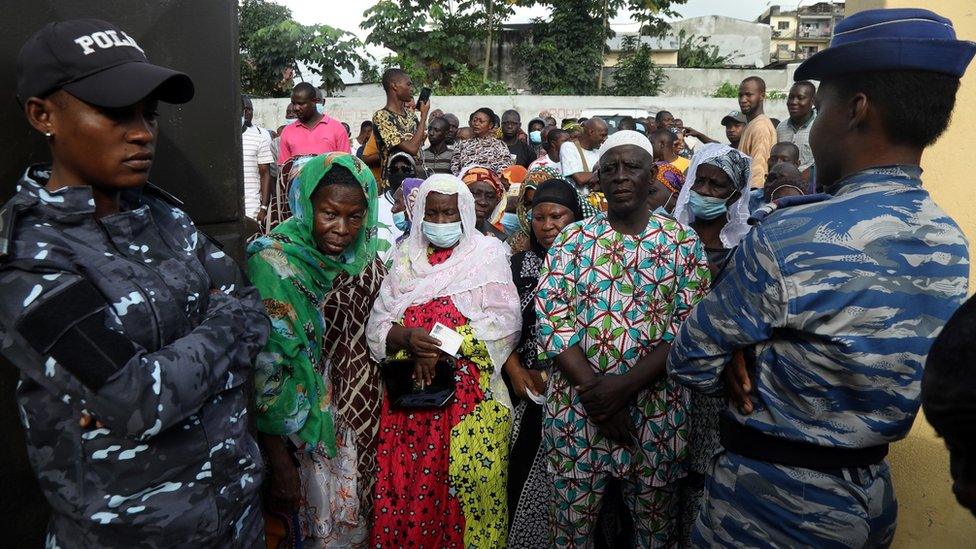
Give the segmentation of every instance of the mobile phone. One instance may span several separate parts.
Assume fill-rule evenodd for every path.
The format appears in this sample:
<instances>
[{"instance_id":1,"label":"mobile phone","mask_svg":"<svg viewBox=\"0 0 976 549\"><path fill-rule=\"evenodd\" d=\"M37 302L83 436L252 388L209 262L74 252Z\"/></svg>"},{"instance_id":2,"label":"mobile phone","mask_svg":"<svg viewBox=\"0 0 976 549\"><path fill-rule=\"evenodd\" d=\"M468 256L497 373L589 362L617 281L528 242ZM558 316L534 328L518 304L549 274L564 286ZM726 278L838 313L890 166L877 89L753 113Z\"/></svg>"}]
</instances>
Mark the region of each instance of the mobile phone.
<instances>
[{"instance_id":1,"label":"mobile phone","mask_svg":"<svg viewBox=\"0 0 976 549\"><path fill-rule=\"evenodd\" d=\"M423 87L416 102L418 106L422 103L429 102L430 97L431 93L431 89L427 87Z\"/></svg>"}]
</instances>

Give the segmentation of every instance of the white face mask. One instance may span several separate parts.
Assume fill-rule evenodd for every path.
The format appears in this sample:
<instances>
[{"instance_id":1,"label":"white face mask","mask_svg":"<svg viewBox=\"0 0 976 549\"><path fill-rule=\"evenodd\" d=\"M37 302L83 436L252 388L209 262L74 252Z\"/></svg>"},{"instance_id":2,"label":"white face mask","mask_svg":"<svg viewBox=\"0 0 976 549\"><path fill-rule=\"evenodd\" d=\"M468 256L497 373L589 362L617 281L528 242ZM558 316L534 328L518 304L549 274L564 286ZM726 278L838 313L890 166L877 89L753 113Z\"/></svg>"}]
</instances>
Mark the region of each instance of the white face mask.
<instances>
[{"instance_id":1,"label":"white face mask","mask_svg":"<svg viewBox=\"0 0 976 549\"><path fill-rule=\"evenodd\" d=\"M449 248L454 246L459 241L463 231L461 222L445 223L435 223L424 221L422 223L422 231L424 235L431 244L438 248Z\"/></svg>"}]
</instances>

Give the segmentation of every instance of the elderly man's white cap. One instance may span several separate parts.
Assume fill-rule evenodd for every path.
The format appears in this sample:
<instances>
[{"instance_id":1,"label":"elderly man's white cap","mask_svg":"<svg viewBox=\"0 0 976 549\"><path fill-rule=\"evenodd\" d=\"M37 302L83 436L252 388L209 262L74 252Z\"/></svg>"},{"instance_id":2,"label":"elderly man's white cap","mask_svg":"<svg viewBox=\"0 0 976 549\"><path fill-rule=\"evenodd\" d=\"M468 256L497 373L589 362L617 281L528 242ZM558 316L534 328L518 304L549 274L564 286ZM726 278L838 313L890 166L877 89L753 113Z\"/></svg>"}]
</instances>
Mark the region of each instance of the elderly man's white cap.
<instances>
[{"instance_id":1,"label":"elderly man's white cap","mask_svg":"<svg viewBox=\"0 0 976 549\"><path fill-rule=\"evenodd\" d=\"M653 157L653 148L651 143L647 137L639 132L631 130L621 130L610 135L604 143L600 150L600 156L601 158L609 151L614 148L626 145L634 145L648 152Z\"/></svg>"}]
</instances>

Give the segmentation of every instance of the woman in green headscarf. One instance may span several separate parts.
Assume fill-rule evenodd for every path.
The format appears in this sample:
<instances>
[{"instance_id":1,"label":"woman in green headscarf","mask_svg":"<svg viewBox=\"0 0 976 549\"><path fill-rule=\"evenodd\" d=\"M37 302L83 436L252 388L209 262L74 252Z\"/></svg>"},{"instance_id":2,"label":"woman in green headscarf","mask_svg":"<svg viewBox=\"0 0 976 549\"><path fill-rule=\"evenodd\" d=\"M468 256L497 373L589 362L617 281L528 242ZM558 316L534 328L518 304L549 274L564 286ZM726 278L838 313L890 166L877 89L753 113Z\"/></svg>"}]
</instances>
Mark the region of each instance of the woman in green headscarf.
<instances>
[{"instance_id":1,"label":"woman in green headscarf","mask_svg":"<svg viewBox=\"0 0 976 549\"><path fill-rule=\"evenodd\" d=\"M286 530L285 534L311 539L314 546L359 545L370 529L372 483L375 478L375 443L381 402L378 366L369 357L363 329L385 272L377 256L377 185L369 168L349 154L331 153L314 158L303 165L290 194L293 217L249 245L248 275L261 294L272 321L272 333L263 352L257 357L255 378L256 422L269 470L267 502L269 538L279 522L272 519L297 516L301 532Z\"/></svg>"}]
</instances>

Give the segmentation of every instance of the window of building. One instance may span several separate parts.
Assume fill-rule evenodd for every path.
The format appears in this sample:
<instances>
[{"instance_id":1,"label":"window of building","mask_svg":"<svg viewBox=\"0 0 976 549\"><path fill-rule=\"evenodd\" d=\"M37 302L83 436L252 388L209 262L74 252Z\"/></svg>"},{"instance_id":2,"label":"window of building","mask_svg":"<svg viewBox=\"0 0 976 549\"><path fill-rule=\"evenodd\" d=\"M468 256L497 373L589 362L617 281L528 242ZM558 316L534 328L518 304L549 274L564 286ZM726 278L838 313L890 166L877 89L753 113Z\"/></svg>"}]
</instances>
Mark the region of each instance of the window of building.
<instances>
[{"instance_id":1,"label":"window of building","mask_svg":"<svg viewBox=\"0 0 976 549\"><path fill-rule=\"evenodd\" d=\"M789 21L779 21L777 24L777 29L780 30L785 30L789 29L790 26Z\"/></svg>"}]
</instances>

